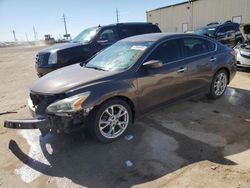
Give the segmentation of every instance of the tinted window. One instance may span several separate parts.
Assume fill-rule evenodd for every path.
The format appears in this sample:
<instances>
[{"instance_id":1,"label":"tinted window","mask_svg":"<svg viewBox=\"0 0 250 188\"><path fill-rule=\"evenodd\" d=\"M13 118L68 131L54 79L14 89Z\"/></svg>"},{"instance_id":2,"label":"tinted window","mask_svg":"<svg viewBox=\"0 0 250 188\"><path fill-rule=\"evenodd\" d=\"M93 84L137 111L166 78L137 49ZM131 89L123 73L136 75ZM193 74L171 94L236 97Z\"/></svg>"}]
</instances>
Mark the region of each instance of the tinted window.
<instances>
[{"instance_id":1,"label":"tinted window","mask_svg":"<svg viewBox=\"0 0 250 188\"><path fill-rule=\"evenodd\" d=\"M229 31L235 31L235 27L233 25L231 26L227 26L221 27L218 31L218 33L225 33Z\"/></svg>"},{"instance_id":2,"label":"tinted window","mask_svg":"<svg viewBox=\"0 0 250 188\"><path fill-rule=\"evenodd\" d=\"M216 46L214 43L203 39L195 38L185 38L187 39L182 39L182 43L184 51L184 53L185 57L189 57L199 55L205 53L207 53L211 51L214 51Z\"/></svg>"},{"instance_id":3,"label":"tinted window","mask_svg":"<svg viewBox=\"0 0 250 188\"><path fill-rule=\"evenodd\" d=\"M123 26L119 27L119 34L121 38L124 38L136 35L144 34L149 33L153 33L160 32L160 30L154 25L144 25L140 26L136 25L138 26Z\"/></svg>"},{"instance_id":4,"label":"tinted window","mask_svg":"<svg viewBox=\"0 0 250 188\"><path fill-rule=\"evenodd\" d=\"M179 45L178 40L171 40L162 44L155 49L149 57L147 61L154 60L159 60L163 62L164 63L166 63L178 60L179 59L181 59L181 57Z\"/></svg>"},{"instance_id":5,"label":"tinted window","mask_svg":"<svg viewBox=\"0 0 250 188\"><path fill-rule=\"evenodd\" d=\"M99 39L102 40L109 40L107 41L112 42L116 40L116 38L114 30L110 28L111 29L106 29L101 32Z\"/></svg>"},{"instance_id":6,"label":"tinted window","mask_svg":"<svg viewBox=\"0 0 250 188\"><path fill-rule=\"evenodd\" d=\"M214 37L216 29L215 27L210 27L208 28L204 28L198 29L194 31L195 34L204 35L211 37Z\"/></svg>"},{"instance_id":7,"label":"tinted window","mask_svg":"<svg viewBox=\"0 0 250 188\"><path fill-rule=\"evenodd\" d=\"M215 51L216 47L216 44L210 41L204 41L207 43L209 51Z\"/></svg>"}]
</instances>

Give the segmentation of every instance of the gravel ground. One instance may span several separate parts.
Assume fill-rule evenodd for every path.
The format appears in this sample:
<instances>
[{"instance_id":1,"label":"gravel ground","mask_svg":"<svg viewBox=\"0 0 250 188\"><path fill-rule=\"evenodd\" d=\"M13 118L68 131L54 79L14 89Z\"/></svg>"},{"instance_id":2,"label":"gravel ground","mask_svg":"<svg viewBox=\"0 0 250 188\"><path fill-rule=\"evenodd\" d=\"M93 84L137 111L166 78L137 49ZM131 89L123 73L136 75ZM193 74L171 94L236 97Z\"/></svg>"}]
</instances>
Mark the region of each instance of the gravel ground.
<instances>
[{"instance_id":1,"label":"gravel ground","mask_svg":"<svg viewBox=\"0 0 250 188\"><path fill-rule=\"evenodd\" d=\"M37 79L33 62L37 51L43 47L25 47L0 48L0 106L0 140L0 187L108 187L129 187L133 186L144 187L218 187L226 188L235 187L250 188L250 73L239 71L223 97L215 101L209 100L205 97L197 98L159 109L136 121L130 133L134 138L130 140L122 139L114 143L108 144L100 144L86 134L68 135L56 135L50 134L42 138L38 130L12 130L3 128L4 119L30 117L26 104L30 85Z\"/></svg>"}]
</instances>

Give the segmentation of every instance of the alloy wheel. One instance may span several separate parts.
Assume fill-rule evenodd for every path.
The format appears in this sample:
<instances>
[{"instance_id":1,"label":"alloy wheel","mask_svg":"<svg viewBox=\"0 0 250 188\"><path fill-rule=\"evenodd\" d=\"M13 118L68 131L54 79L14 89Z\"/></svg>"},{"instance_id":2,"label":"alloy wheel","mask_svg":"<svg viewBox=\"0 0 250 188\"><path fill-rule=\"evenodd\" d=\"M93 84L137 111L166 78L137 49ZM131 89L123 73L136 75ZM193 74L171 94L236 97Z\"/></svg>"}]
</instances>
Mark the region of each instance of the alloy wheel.
<instances>
[{"instance_id":1,"label":"alloy wheel","mask_svg":"<svg viewBox=\"0 0 250 188\"><path fill-rule=\"evenodd\" d=\"M123 105L119 104L114 104L116 105L112 105L105 109L100 117L99 122L99 128L100 132L105 138L112 139L119 137L126 129L129 123L129 115L128 111Z\"/></svg>"},{"instance_id":2,"label":"alloy wheel","mask_svg":"<svg viewBox=\"0 0 250 188\"><path fill-rule=\"evenodd\" d=\"M227 86L227 75L223 72L222 72L218 74L215 80L214 85L214 91L215 95L220 96L223 94Z\"/></svg>"}]
</instances>

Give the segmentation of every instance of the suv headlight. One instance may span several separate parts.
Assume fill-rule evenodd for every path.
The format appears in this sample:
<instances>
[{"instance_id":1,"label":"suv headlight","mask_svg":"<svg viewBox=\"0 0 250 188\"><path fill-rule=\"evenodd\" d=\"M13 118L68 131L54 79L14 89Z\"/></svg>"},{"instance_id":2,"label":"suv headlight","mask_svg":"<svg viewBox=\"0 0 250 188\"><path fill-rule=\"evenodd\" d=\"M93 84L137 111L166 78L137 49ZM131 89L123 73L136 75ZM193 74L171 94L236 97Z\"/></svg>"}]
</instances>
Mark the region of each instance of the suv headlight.
<instances>
[{"instance_id":1,"label":"suv headlight","mask_svg":"<svg viewBox=\"0 0 250 188\"><path fill-rule=\"evenodd\" d=\"M47 111L50 113L60 113L75 112L81 110L82 110L82 105L86 99L87 99L90 94L90 92L84 92L84 93L73 96L62 100L60 100L51 104L47 107Z\"/></svg>"},{"instance_id":2,"label":"suv headlight","mask_svg":"<svg viewBox=\"0 0 250 188\"><path fill-rule=\"evenodd\" d=\"M57 62L57 51L56 50L52 50L49 57L48 62L48 64L56 64Z\"/></svg>"}]
</instances>

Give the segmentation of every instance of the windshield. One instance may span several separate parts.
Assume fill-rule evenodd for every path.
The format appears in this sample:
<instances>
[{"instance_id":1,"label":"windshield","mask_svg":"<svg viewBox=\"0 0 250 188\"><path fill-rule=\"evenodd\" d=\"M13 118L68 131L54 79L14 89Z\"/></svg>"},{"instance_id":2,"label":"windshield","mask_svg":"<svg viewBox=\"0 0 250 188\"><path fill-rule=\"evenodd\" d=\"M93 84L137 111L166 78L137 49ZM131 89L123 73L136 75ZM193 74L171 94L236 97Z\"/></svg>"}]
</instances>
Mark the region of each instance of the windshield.
<instances>
[{"instance_id":1,"label":"windshield","mask_svg":"<svg viewBox=\"0 0 250 188\"><path fill-rule=\"evenodd\" d=\"M217 28L203 28L201 29L197 29L194 33L201 35L205 35L210 37L214 37L216 29Z\"/></svg>"},{"instance_id":2,"label":"windshield","mask_svg":"<svg viewBox=\"0 0 250 188\"><path fill-rule=\"evenodd\" d=\"M72 42L85 43L86 43L90 42L95 35L96 35L98 28L99 27L95 27L93 28L89 28L83 31L77 36L72 40Z\"/></svg>"},{"instance_id":3,"label":"windshield","mask_svg":"<svg viewBox=\"0 0 250 188\"><path fill-rule=\"evenodd\" d=\"M153 42L137 42L121 41L116 43L110 47L101 52L90 61L86 64L86 67L99 69L107 71L116 71L125 70L135 64L137 60L141 57L144 52Z\"/></svg>"}]
</instances>

